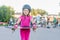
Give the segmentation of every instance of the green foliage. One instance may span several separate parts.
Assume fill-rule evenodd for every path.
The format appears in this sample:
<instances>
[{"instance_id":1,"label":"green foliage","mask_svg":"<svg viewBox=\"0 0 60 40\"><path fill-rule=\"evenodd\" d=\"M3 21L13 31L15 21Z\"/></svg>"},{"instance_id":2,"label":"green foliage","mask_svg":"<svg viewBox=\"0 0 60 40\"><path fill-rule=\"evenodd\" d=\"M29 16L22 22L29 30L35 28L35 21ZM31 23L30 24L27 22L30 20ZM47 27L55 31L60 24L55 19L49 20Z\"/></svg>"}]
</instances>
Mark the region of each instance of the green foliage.
<instances>
[{"instance_id":1,"label":"green foliage","mask_svg":"<svg viewBox=\"0 0 60 40\"><path fill-rule=\"evenodd\" d=\"M9 5L9 7L5 6L1 6L0 9L0 21L3 22L8 22L10 18L11 18L14 13L13 7L12 9Z\"/></svg>"},{"instance_id":2,"label":"green foliage","mask_svg":"<svg viewBox=\"0 0 60 40\"><path fill-rule=\"evenodd\" d=\"M31 14L32 15L37 16L35 15L40 14L42 16L46 14L47 16L48 14L45 10L39 9L32 9Z\"/></svg>"}]
</instances>

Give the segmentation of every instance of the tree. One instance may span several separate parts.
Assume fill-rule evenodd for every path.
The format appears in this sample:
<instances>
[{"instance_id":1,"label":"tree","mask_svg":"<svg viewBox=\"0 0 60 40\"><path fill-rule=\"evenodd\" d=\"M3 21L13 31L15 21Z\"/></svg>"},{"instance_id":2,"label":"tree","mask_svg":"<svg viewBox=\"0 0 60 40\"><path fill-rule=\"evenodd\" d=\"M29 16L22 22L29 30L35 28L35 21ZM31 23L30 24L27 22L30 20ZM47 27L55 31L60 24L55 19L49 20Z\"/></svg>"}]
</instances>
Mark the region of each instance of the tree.
<instances>
[{"instance_id":1,"label":"tree","mask_svg":"<svg viewBox=\"0 0 60 40\"><path fill-rule=\"evenodd\" d=\"M35 10L33 8L31 11L31 15L35 15Z\"/></svg>"},{"instance_id":2,"label":"tree","mask_svg":"<svg viewBox=\"0 0 60 40\"><path fill-rule=\"evenodd\" d=\"M10 7L5 6L1 6L0 9L0 21L3 22L8 22L10 18L11 18L14 13L14 9L9 6Z\"/></svg>"},{"instance_id":3,"label":"tree","mask_svg":"<svg viewBox=\"0 0 60 40\"><path fill-rule=\"evenodd\" d=\"M37 13L38 13L42 16L46 14L48 14L45 10L39 9L37 9Z\"/></svg>"},{"instance_id":4,"label":"tree","mask_svg":"<svg viewBox=\"0 0 60 40\"><path fill-rule=\"evenodd\" d=\"M42 16L46 14L47 16L48 14L45 10L39 9L32 9L31 14L31 15L36 16L38 13Z\"/></svg>"}]
</instances>

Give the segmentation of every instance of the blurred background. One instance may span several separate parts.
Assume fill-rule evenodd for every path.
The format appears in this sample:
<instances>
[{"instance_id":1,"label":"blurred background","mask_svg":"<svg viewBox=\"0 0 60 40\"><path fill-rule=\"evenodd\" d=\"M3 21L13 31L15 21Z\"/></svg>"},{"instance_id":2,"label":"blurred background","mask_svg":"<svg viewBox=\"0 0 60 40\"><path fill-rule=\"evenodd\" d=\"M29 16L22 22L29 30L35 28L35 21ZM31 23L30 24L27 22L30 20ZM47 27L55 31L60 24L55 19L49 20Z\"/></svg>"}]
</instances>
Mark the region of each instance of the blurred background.
<instances>
[{"instance_id":1,"label":"blurred background","mask_svg":"<svg viewBox=\"0 0 60 40\"><path fill-rule=\"evenodd\" d=\"M46 40L44 39L49 40L60 40L59 36L60 38L60 0L0 0L0 40L6 40L4 39L9 40L19 40L19 29L15 30L17 31L12 34L12 30L9 28L12 28L14 24L15 24L19 17L20 15L21 17L22 12L22 8L24 4L28 4L32 7L30 15L34 17L33 18L35 21L38 27L38 28L36 33L31 30L31 38L29 39L33 40L38 40L36 39L40 40ZM32 27L32 24L31 25ZM32 37L32 35L33 35L33 36ZM17 36L18 36L18 37L17 38ZM34 38L35 38L35 39L34 39Z\"/></svg>"}]
</instances>

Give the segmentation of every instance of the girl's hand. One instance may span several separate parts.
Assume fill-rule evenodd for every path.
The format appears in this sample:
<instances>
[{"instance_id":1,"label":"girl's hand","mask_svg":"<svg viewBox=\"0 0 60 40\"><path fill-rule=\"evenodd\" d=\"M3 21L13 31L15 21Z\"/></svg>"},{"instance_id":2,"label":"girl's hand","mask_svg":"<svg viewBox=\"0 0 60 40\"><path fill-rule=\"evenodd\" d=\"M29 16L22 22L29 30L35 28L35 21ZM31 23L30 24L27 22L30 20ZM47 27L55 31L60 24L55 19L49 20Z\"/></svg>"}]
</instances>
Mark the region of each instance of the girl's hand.
<instances>
[{"instance_id":1,"label":"girl's hand","mask_svg":"<svg viewBox=\"0 0 60 40\"><path fill-rule=\"evenodd\" d=\"M36 31L37 27L38 26L33 26L33 31Z\"/></svg>"},{"instance_id":2,"label":"girl's hand","mask_svg":"<svg viewBox=\"0 0 60 40\"><path fill-rule=\"evenodd\" d=\"M37 27L36 23L34 23L33 26L33 31L36 31Z\"/></svg>"},{"instance_id":3,"label":"girl's hand","mask_svg":"<svg viewBox=\"0 0 60 40\"><path fill-rule=\"evenodd\" d=\"M17 29L18 25L16 23L14 26L14 29Z\"/></svg>"},{"instance_id":4,"label":"girl's hand","mask_svg":"<svg viewBox=\"0 0 60 40\"><path fill-rule=\"evenodd\" d=\"M18 25L17 26L15 23L14 28L11 29L14 31L16 30Z\"/></svg>"},{"instance_id":5,"label":"girl's hand","mask_svg":"<svg viewBox=\"0 0 60 40\"><path fill-rule=\"evenodd\" d=\"M15 31L15 28L12 28L13 31Z\"/></svg>"}]
</instances>

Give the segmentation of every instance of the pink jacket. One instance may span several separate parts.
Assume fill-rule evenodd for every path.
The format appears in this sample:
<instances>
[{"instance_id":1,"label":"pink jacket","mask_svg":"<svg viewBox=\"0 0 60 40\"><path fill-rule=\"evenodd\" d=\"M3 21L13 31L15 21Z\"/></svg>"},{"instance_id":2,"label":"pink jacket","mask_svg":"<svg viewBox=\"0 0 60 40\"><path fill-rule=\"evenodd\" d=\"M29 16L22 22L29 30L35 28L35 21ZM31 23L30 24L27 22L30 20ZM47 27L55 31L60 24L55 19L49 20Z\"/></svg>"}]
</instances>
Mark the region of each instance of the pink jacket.
<instances>
[{"instance_id":1,"label":"pink jacket","mask_svg":"<svg viewBox=\"0 0 60 40\"><path fill-rule=\"evenodd\" d=\"M23 27L27 26L25 27L27 27L31 26L30 25L31 16L20 16L21 22L20 26Z\"/></svg>"}]
</instances>

